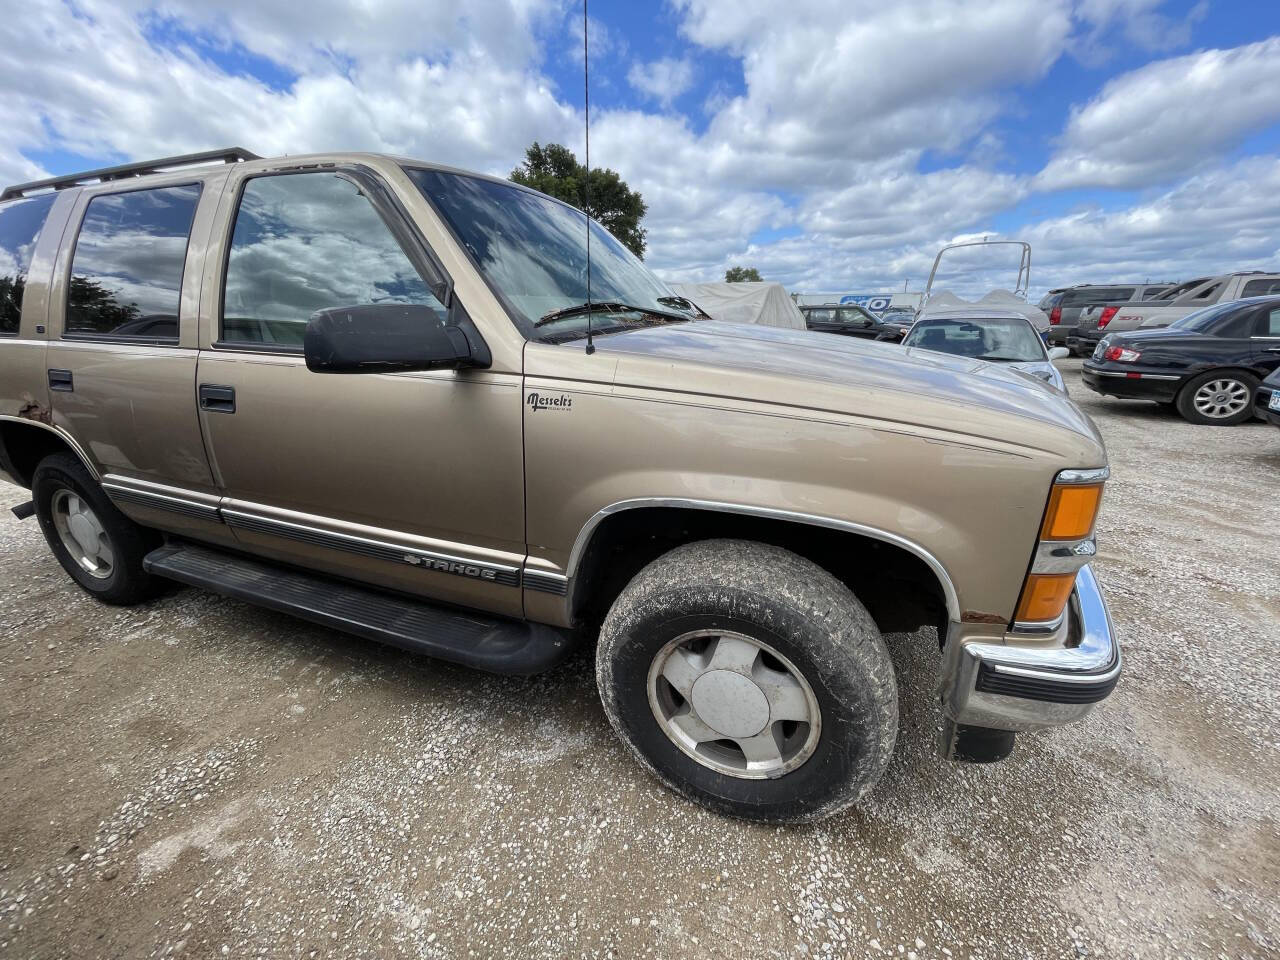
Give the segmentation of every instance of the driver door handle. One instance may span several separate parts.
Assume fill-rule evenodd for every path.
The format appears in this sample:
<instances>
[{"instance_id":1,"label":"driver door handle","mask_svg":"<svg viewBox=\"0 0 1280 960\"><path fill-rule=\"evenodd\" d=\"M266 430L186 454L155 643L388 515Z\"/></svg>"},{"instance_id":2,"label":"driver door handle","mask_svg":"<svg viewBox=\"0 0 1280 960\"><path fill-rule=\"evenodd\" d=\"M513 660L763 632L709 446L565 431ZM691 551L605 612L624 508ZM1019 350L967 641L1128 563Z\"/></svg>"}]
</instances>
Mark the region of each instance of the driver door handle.
<instances>
[{"instance_id":1,"label":"driver door handle","mask_svg":"<svg viewBox=\"0 0 1280 960\"><path fill-rule=\"evenodd\" d=\"M230 386L211 384L200 384L198 391L200 409L207 411L234 414L236 410L235 395L235 389Z\"/></svg>"}]
</instances>

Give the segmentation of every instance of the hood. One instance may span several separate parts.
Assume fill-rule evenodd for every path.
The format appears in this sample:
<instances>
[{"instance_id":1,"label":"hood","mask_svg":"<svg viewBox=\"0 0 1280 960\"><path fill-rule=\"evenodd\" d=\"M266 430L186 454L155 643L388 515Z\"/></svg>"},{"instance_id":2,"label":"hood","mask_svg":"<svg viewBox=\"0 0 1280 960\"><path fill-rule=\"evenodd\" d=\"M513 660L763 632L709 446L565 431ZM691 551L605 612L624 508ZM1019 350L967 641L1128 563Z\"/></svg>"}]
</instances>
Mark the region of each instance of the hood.
<instances>
[{"instance_id":1,"label":"hood","mask_svg":"<svg viewBox=\"0 0 1280 960\"><path fill-rule=\"evenodd\" d=\"M1057 369L1051 361L1047 360L1040 361L1020 361L1006 362L1001 364L1025 374L1035 377L1060 389L1065 390L1065 386Z\"/></svg>"},{"instance_id":2,"label":"hood","mask_svg":"<svg viewBox=\"0 0 1280 960\"><path fill-rule=\"evenodd\" d=\"M1062 393L1030 374L1019 372L1013 364L997 364L875 341L819 333L701 321L652 327L596 340L598 352L617 361L613 379L617 386L648 387L842 413L897 424L912 424L1017 443L1033 443L1009 423L1012 417L1071 434L1074 439L1052 444L1058 452L1087 446L1096 461L1101 455L1101 440L1091 421Z\"/></svg>"}]
</instances>

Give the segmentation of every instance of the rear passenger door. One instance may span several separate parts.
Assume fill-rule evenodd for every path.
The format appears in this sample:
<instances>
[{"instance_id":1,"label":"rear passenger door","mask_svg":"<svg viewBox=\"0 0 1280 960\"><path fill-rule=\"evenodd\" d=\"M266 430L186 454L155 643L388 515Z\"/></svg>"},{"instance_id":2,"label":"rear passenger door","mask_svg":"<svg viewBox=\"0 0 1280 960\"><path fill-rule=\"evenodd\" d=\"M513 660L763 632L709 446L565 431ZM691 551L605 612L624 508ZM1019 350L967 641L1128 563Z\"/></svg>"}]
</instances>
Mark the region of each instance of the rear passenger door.
<instances>
[{"instance_id":1,"label":"rear passenger door","mask_svg":"<svg viewBox=\"0 0 1280 960\"><path fill-rule=\"evenodd\" d=\"M105 490L126 514L147 525L216 540L230 539L216 518L217 496L203 446L194 398L201 255L226 174L172 176L135 187L112 183L81 189L55 267L50 302L51 333L46 358L53 420L78 441L101 476Z\"/></svg>"},{"instance_id":2,"label":"rear passenger door","mask_svg":"<svg viewBox=\"0 0 1280 960\"><path fill-rule=\"evenodd\" d=\"M427 305L443 317L446 308L432 293L439 269L421 258L430 251L395 206L389 187L366 167L259 173L234 171L217 232L225 249L206 272L204 345L197 375L204 437L223 500L222 516L244 548L278 560L402 591L512 615L521 614L520 570L525 555L520 375L478 369L378 374L324 374L308 371L301 351L307 320L318 309L379 303Z\"/></svg>"}]
</instances>

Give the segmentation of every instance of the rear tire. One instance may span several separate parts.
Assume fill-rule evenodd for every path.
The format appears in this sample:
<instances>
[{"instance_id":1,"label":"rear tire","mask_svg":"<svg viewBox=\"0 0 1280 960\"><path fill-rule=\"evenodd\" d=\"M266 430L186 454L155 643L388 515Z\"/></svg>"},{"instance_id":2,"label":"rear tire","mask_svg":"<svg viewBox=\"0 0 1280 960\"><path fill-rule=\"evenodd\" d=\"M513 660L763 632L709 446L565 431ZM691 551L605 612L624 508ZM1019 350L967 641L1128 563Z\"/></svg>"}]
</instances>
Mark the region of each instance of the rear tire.
<instances>
[{"instance_id":1,"label":"rear tire","mask_svg":"<svg viewBox=\"0 0 1280 960\"><path fill-rule=\"evenodd\" d=\"M827 571L787 550L749 541L711 540L680 546L649 564L622 591L604 621L597 651L597 680L605 710L614 729L636 758L665 784L690 800L732 816L773 823L814 821L837 813L865 795L882 775L894 748L897 728L897 693L892 664L873 620L853 594Z\"/></svg>"},{"instance_id":2,"label":"rear tire","mask_svg":"<svg viewBox=\"0 0 1280 960\"><path fill-rule=\"evenodd\" d=\"M1178 412L1190 423L1220 426L1238 425L1253 417L1253 401L1259 382L1257 378L1243 371L1227 370L1205 372L1193 378L1180 390L1175 402Z\"/></svg>"},{"instance_id":3,"label":"rear tire","mask_svg":"<svg viewBox=\"0 0 1280 960\"><path fill-rule=\"evenodd\" d=\"M159 535L134 523L120 512L78 459L68 453L52 454L40 462L33 475L32 492L39 523L52 552L64 569L84 590L105 603L117 605L133 605L152 598L164 584L142 569L142 558L160 543Z\"/></svg>"}]
</instances>

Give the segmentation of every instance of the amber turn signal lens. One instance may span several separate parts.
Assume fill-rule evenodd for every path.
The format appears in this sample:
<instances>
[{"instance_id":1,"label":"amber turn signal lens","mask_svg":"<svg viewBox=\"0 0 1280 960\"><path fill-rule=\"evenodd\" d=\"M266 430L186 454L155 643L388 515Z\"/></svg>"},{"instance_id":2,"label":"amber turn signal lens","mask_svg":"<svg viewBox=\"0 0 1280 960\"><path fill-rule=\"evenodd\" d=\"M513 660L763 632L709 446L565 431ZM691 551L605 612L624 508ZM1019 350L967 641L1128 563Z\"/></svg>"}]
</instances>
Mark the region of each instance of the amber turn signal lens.
<instances>
[{"instance_id":1,"label":"amber turn signal lens","mask_svg":"<svg viewBox=\"0 0 1280 960\"><path fill-rule=\"evenodd\" d=\"M1015 617L1017 622L1036 623L1052 622L1062 614L1074 586L1075 573L1050 575L1034 574L1028 576Z\"/></svg>"},{"instance_id":2,"label":"amber turn signal lens","mask_svg":"<svg viewBox=\"0 0 1280 960\"><path fill-rule=\"evenodd\" d=\"M1102 492L1102 484L1060 484L1053 486L1042 526L1041 538L1047 540L1077 540L1087 538L1093 529L1100 505Z\"/></svg>"}]
</instances>

